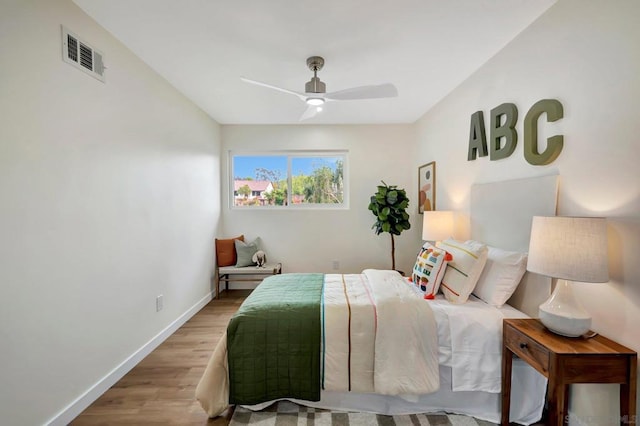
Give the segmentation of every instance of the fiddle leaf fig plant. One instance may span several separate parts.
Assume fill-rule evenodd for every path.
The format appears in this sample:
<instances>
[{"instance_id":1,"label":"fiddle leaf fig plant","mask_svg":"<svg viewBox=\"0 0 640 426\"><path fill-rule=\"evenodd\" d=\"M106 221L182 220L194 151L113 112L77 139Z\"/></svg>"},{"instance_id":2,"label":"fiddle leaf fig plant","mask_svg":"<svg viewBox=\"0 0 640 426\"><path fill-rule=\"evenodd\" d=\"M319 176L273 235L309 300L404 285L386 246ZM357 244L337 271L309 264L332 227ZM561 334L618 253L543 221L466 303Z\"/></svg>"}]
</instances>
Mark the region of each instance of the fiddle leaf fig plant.
<instances>
[{"instance_id":1,"label":"fiddle leaf fig plant","mask_svg":"<svg viewBox=\"0 0 640 426\"><path fill-rule=\"evenodd\" d=\"M391 238L391 247L392 269L395 269L395 244L394 235L399 235L405 230L410 229L409 215L406 211L409 204L409 200L404 189L399 189L395 186L388 185L383 180L381 185L377 186L377 191L370 199L369 209L377 219L372 227L377 235L384 232L390 234Z\"/></svg>"}]
</instances>

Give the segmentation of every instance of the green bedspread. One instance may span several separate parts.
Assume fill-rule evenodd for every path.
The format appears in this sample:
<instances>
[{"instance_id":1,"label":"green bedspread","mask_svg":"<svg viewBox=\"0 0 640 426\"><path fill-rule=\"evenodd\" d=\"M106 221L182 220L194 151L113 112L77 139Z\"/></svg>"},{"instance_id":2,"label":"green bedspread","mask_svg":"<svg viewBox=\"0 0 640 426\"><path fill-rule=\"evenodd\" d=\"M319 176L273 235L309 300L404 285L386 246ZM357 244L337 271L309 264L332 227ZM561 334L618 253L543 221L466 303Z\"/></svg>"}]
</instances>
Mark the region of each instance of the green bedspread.
<instances>
[{"instance_id":1,"label":"green bedspread","mask_svg":"<svg viewBox=\"0 0 640 426\"><path fill-rule=\"evenodd\" d=\"M229 403L250 405L280 398L295 398L313 401L320 400L321 307L323 274L285 274L268 277L254 290L231 320L227 330L228 356L230 387Z\"/></svg>"}]
</instances>

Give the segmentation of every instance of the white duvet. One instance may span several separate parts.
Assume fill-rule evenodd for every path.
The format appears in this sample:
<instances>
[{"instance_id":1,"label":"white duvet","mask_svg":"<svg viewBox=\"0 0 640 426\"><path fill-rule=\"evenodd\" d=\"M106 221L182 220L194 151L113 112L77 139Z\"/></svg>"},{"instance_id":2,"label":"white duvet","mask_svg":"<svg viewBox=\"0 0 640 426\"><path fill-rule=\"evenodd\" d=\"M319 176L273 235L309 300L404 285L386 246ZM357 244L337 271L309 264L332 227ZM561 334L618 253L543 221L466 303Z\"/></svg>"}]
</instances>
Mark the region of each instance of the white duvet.
<instances>
[{"instance_id":1,"label":"white duvet","mask_svg":"<svg viewBox=\"0 0 640 426\"><path fill-rule=\"evenodd\" d=\"M324 389L390 395L431 393L439 388L437 327L430 305L416 295L399 274L393 271L366 270L361 274L339 275L335 274L325 275L324 297Z\"/></svg>"},{"instance_id":2,"label":"white duvet","mask_svg":"<svg viewBox=\"0 0 640 426\"><path fill-rule=\"evenodd\" d=\"M417 295L398 273L393 271L366 270L361 274L345 275L331 274L325 276L323 300L323 355L322 359L323 389L330 391L347 391L388 395L424 394L436 391L439 385L437 326L430 305ZM211 418L220 414L228 407L229 390L226 341L226 333L220 340L196 389L196 397Z\"/></svg>"}]
</instances>

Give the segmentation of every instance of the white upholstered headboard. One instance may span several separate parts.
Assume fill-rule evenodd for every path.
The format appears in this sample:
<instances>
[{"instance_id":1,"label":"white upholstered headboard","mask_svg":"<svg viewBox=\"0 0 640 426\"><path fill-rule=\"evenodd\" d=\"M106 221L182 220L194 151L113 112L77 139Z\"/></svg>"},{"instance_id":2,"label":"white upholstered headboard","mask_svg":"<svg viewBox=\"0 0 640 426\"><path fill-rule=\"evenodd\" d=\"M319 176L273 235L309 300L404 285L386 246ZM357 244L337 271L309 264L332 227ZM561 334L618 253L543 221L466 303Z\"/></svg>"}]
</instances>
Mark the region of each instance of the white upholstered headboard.
<instances>
[{"instance_id":1,"label":"white upholstered headboard","mask_svg":"<svg viewBox=\"0 0 640 426\"><path fill-rule=\"evenodd\" d=\"M523 252L528 252L532 216L552 216L556 214L558 183L558 175L545 176L473 185L471 189L470 207L471 225L471 238L494 247ZM538 306L549 297L551 286L551 279L543 276L527 272L517 290L508 303L531 316L537 317Z\"/></svg>"}]
</instances>

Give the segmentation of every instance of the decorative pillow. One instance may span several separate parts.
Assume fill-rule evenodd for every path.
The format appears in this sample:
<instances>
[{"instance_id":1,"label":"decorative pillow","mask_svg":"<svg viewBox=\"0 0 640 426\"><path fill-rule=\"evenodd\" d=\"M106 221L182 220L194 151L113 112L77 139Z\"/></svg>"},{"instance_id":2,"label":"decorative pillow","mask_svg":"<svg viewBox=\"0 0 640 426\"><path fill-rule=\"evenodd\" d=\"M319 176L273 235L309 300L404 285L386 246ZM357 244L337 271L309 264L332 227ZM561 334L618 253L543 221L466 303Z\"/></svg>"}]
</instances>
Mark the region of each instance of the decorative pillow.
<instances>
[{"instance_id":1,"label":"decorative pillow","mask_svg":"<svg viewBox=\"0 0 640 426\"><path fill-rule=\"evenodd\" d=\"M215 246L217 258L216 260L218 267L228 266L235 265L237 260L236 256L236 252L234 242L236 240L244 241L244 236L240 235L239 237L228 239L215 239Z\"/></svg>"},{"instance_id":2,"label":"decorative pillow","mask_svg":"<svg viewBox=\"0 0 640 426\"><path fill-rule=\"evenodd\" d=\"M245 243L244 241L236 240L234 242L237 255L236 267L244 267L249 266L256 265L252 258L257 251L261 250L261 241L259 236L253 242L249 243Z\"/></svg>"},{"instance_id":3,"label":"decorative pillow","mask_svg":"<svg viewBox=\"0 0 640 426\"><path fill-rule=\"evenodd\" d=\"M509 299L516 289L522 278L526 270L527 260L527 254L518 252L504 250L488 246L488 255L486 264L473 292L476 296L490 305L501 307Z\"/></svg>"},{"instance_id":4,"label":"decorative pillow","mask_svg":"<svg viewBox=\"0 0 640 426\"><path fill-rule=\"evenodd\" d=\"M453 303L465 303L473 290L483 269L486 262L488 249L486 245L474 241L462 242L451 239L447 239L436 244L437 247L445 250L451 254L453 258L448 264L440 287L446 299Z\"/></svg>"},{"instance_id":5,"label":"decorative pillow","mask_svg":"<svg viewBox=\"0 0 640 426\"><path fill-rule=\"evenodd\" d=\"M451 255L444 250L436 247L426 242L419 251L416 262L413 268L411 279L420 289L424 295L424 299L433 299L438 291L441 282L444 275L447 264L451 259Z\"/></svg>"}]
</instances>

